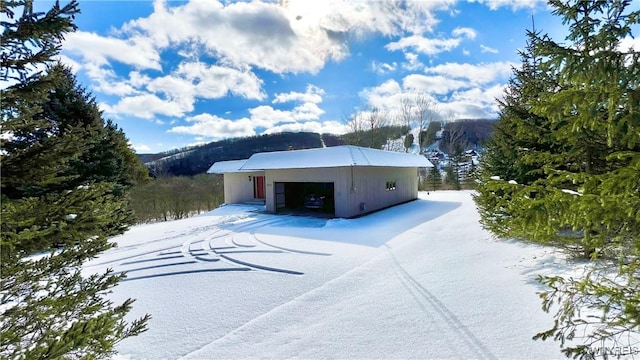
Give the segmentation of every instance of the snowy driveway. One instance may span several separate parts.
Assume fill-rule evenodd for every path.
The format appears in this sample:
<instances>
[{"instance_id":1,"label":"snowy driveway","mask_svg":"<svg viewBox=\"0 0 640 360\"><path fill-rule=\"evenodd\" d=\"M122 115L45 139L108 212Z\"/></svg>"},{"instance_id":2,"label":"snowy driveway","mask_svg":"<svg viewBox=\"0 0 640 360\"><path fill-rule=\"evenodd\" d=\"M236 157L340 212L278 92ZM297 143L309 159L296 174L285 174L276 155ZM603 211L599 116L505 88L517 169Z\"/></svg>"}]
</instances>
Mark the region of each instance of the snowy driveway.
<instances>
[{"instance_id":1,"label":"snowy driveway","mask_svg":"<svg viewBox=\"0 0 640 360\"><path fill-rule=\"evenodd\" d=\"M422 199L356 219L320 219L262 214L247 206L226 206L201 216L172 222L138 226L115 239L120 245L86 266L86 271L99 271L109 267L128 273L128 278L114 290L113 299L137 298L132 315L151 314L150 330L138 337L125 340L119 345L120 357L133 359L308 358L465 358L492 359L515 358L561 358L557 343L532 341L531 336L551 325L550 318L541 311L534 278L554 260L544 249L496 241L480 228L477 214L469 192L420 193Z\"/></svg>"}]
</instances>

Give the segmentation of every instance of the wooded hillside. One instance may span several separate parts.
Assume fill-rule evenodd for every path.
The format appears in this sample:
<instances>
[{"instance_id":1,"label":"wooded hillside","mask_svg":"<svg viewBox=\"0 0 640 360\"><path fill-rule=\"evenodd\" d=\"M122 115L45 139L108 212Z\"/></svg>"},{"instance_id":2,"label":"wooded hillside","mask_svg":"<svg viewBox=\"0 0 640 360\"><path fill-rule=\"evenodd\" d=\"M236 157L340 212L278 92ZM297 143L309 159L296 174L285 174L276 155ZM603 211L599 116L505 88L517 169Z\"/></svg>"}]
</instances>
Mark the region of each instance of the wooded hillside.
<instances>
[{"instance_id":1,"label":"wooded hillside","mask_svg":"<svg viewBox=\"0 0 640 360\"><path fill-rule=\"evenodd\" d=\"M138 154L139 158L150 170L153 176L173 175L178 176L190 176L205 173L212 164L218 161L245 159L258 152L282 151L294 149L305 149L346 145L346 144L380 149L388 139L397 139L408 134L410 129L408 126L385 126L368 130L360 130L342 135L324 134L301 132L295 133L291 132L221 140L202 145L174 150L156 154ZM463 120L446 124L439 145L441 149L455 148L450 143L460 144L463 150L477 147L488 137L493 128L491 120Z\"/></svg>"}]
</instances>

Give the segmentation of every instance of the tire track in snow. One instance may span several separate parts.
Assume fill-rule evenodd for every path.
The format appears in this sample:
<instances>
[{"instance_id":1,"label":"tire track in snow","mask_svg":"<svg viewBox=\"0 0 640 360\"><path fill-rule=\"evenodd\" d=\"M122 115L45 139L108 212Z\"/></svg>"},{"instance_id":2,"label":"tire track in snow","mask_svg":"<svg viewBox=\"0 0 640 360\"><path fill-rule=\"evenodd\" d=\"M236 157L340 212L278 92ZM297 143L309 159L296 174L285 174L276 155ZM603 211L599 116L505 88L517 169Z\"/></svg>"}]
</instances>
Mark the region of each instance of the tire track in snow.
<instances>
[{"instance_id":1,"label":"tire track in snow","mask_svg":"<svg viewBox=\"0 0 640 360\"><path fill-rule=\"evenodd\" d=\"M220 223L224 223L224 218L221 221L203 226L195 227L183 232L147 242L141 245L146 245L186 237L190 239L197 238L203 236L208 238L223 230L219 228ZM120 263L119 265L126 265L123 261L155 254L159 256L168 255L181 254L181 251L171 251L169 250L180 249L182 245L173 245L173 246L156 249L132 255L117 258L103 262L84 265L88 268L107 265L109 264ZM134 248L140 246L140 244L135 245L131 245L119 248L115 248L121 251L128 248ZM127 263L132 263L136 261L130 261Z\"/></svg>"},{"instance_id":2,"label":"tire track in snow","mask_svg":"<svg viewBox=\"0 0 640 360\"><path fill-rule=\"evenodd\" d=\"M333 254L327 253L316 252L301 250L293 249L274 245L266 242L257 238L255 235L253 235L254 239L258 242L263 244L264 245L277 249L283 250L288 252L295 253L310 255L325 256L330 256Z\"/></svg>"},{"instance_id":3,"label":"tire track in snow","mask_svg":"<svg viewBox=\"0 0 640 360\"><path fill-rule=\"evenodd\" d=\"M432 293L423 286L404 269L391 250L391 249L386 243L384 247L390 258L395 272L403 284L421 306L427 307L434 310L457 335L459 336L476 358L480 359L498 359L486 347L466 326L453 312Z\"/></svg>"},{"instance_id":4,"label":"tire track in snow","mask_svg":"<svg viewBox=\"0 0 640 360\"><path fill-rule=\"evenodd\" d=\"M302 272L237 259L233 256L248 253L281 254L295 254L331 256L328 254L280 247L258 240L252 230L259 228L289 223L290 217L256 216L230 216L221 218L213 223L165 236L147 243L151 243L183 238L182 244L117 258L106 262L90 265L95 266L116 263L123 266L131 265L138 266L131 269L123 271L124 273L178 266L186 266L198 263L213 263L221 261L227 263L230 267L218 267L210 269L187 270L153 274L129 278L126 281L200 272L235 271L246 271L255 270L303 276ZM170 262L146 266L142 264L171 260Z\"/></svg>"},{"instance_id":5,"label":"tire track in snow","mask_svg":"<svg viewBox=\"0 0 640 360\"><path fill-rule=\"evenodd\" d=\"M164 251L175 249L180 247L180 245L177 245L173 246L161 249L155 249L155 250L128 256L122 257L115 259L93 264L83 265L87 268L106 265L121 262L124 260L127 260L136 258L141 257L147 255L158 253L162 253Z\"/></svg>"},{"instance_id":6,"label":"tire track in snow","mask_svg":"<svg viewBox=\"0 0 640 360\"><path fill-rule=\"evenodd\" d=\"M366 268L371 264L380 260L383 255L378 255L360 264L340 275L332 279L330 279L314 288L291 299L283 303L278 305L264 313L259 315L236 328L227 332L226 334L203 345L199 348L191 351L179 357L179 359L200 359L203 357L191 357L200 351L211 346L227 338L235 335L268 317L281 311L286 311L287 307L303 302L308 297L315 297L315 294L324 291L354 274L356 274Z\"/></svg>"},{"instance_id":7,"label":"tire track in snow","mask_svg":"<svg viewBox=\"0 0 640 360\"><path fill-rule=\"evenodd\" d=\"M220 229L229 229L232 233L250 232L256 228L259 228L288 223L292 221L292 217L284 215L271 215L269 216L257 217L253 220L249 221L244 221L238 224L234 224L233 222L221 224Z\"/></svg>"},{"instance_id":8,"label":"tire track in snow","mask_svg":"<svg viewBox=\"0 0 640 360\"><path fill-rule=\"evenodd\" d=\"M245 271L252 271L251 269L245 268L220 268L216 269L201 269L182 271L144 275L130 278L128 277L119 281L124 282L140 280L147 279L164 277L180 275L187 275L199 273L215 273Z\"/></svg>"},{"instance_id":9,"label":"tire track in snow","mask_svg":"<svg viewBox=\"0 0 640 360\"><path fill-rule=\"evenodd\" d=\"M130 265L144 263L151 262L155 262L165 260L170 260L183 258L183 256L181 255L171 256L167 256L161 257L162 254L158 254L159 257L147 259L138 260L125 262L120 263L120 265Z\"/></svg>"},{"instance_id":10,"label":"tire track in snow","mask_svg":"<svg viewBox=\"0 0 640 360\"><path fill-rule=\"evenodd\" d=\"M153 265L151 266L141 267L124 271L126 273L132 273L132 272L148 270L176 266L196 263L196 261L184 261L180 262L174 262L166 264Z\"/></svg>"},{"instance_id":11,"label":"tire track in snow","mask_svg":"<svg viewBox=\"0 0 640 360\"><path fill-rule=\"evenodd\" d=\"M233 263L240 265L246 266L252 269L264 270L266 271L282 273L294 275L304 275L304 273L296 271L290 270L271 267L250 263L239 260L223 254L220 254L221 257Z\"/></svg>"},{"instance_id":12,"label":"tire track in snow","mask_svg":"<svg viewBox=\"0 0 640 360\"><path fill-rule=\"evenodd\" d=\"M257 246L254 239L250 234L246 233L235 233L230 240L231 243L235 246L241 248L252 248ZM239 236L242 235L244 236Z\"/></svg>"},{"instance_id":13,"label":"tire track in snow","mask_svg":"<svg viewBox=\"0 0 640 360\"><path fill-rule=\"evenodd\" d=\"M235 248L230 249L210 248L211 251L232 265L238 265L245 266L253 270L260 270L279 273L283 273L293 275L304 275L302 272L258 264L237 259L229 255L231 254L254 253L261 253L282 254L287 252L280 249L270 250L272 249L255 249L257 243L254 235L243 232L239 233L231 232L226 242L235 245ZM236 237L242 237L243 241L237 240ZM246 250L250 248L253 250Z\"/></svg>"}]
</instances>

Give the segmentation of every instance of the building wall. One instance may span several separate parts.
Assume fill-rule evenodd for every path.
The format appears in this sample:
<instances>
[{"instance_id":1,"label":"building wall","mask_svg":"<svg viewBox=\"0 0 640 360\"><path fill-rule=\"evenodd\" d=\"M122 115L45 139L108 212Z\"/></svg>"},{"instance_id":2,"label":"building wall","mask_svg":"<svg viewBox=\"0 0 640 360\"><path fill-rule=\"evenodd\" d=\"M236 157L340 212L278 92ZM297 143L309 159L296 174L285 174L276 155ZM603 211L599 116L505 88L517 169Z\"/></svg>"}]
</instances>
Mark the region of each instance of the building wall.
<instances>
[{"instance_id":1,"label":"building wall","mask_svg":"<svg viewBox=\"0 0 640 360\"><path fill-rule=\"evenodd\" d=\"M225 203L230 204L246 202L254 200L253 184L252 177L255 176L264 176L264 171L258 171L256 172L228 173L224 173L224 195Z\"/></svg>"},{"instance_id":2,"label":"building wall","mask_svg":"<svg viewBox=\"0 0 640 360\"><path fill-rule=\"evenodd\" d=\"M418 194L418 168L366 167L354 167L354 189L350 193L347 211L351 216L355 216L370 212L408 201L416 199ZM393 185L394 189L388 189L388 184Z\"/></svg>"},{"instance_id":3,"label":"building wall","mask_svg":"<svg viewBox=\"0 0 640 360\"><path fill-rule=\"evenodd\" d=\"M301 169L266 170L266 206L268 212L275 212L275 182L334 182L334 191L335 213L337 217L353 217L417 198L418 188L417 168L358 167L339 167L335 168ZM387 182L392 182L396 185L394 190L387 190Z\"/></svg>"},{"instance_id":4,"label":"building wall","mask_svg":"<svg viewBox=\"0 0 640 360\"><path fill-rule=\"evenodd\" d=\"M329 182L334 183L334 197L336 216L341 217L345 217L346 212L345 202L346 204L348 194L343 190L347 187L346 168L323 168L301 169L265 170L266 182L266 206L268 212L275 212L275 187L274 183L279 182Z\"/></svg>"}]
</instances>

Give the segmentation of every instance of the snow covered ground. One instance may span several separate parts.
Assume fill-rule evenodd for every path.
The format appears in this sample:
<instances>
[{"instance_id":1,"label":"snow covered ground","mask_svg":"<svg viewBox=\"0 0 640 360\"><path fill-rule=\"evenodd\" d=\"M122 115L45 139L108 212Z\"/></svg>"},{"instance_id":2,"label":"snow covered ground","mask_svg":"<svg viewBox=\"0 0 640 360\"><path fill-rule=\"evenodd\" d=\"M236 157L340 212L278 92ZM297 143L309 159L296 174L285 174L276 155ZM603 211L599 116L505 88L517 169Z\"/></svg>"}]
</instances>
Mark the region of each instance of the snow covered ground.
<instances>
[{"instance_id":1,"label":"snow covered ground","mask_svg":"<svg viewBox=\"0 0 640 360\"><path fill-rule=\"evenodd\" d=\"M147 332L119 343L120 359L361 358L542 359L563 358L557 343L531 340L533 334L551 327L551 317L541 311L536 276L558 270L564 262L547 248L496 240L482 229L470 192L440 191L420 194L419 200L355 219L324 219L264 214L255 206L224 206L201 216L177 221L137 226L115 240L120 245L86 265L86 272L101 271L109 267L128 273L128 278L114 289L113 298L118 301L136 297L132 318L148 313L153 316Z\"/></svg>"}]
</instances>

